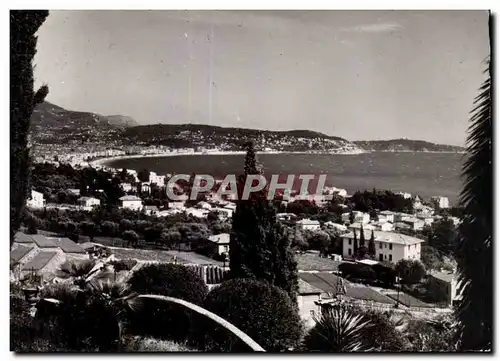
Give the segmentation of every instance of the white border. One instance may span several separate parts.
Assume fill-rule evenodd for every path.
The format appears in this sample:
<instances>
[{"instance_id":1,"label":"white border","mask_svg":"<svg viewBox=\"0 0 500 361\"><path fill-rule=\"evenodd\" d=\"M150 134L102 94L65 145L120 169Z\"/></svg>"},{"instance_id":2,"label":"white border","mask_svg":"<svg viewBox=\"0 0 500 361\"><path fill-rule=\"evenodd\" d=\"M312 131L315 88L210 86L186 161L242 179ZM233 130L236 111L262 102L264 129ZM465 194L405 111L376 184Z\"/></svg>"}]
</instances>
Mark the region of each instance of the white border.
<instances>
[{"instance_id":1,"label":"white border","mask_svg":"<svg viewBox=\"0 0 500 361\"><path fill-rule=\"evenodd\" d=\"M430 9L490 9L494 12L498 11L498 1L464 1L438 1L434 0L408 1L367 1L356 0L344 1L330 1L310 0L302 2L294 1L256 0L252 1L204 1L200 0L168 1L112 1L108 0L92 1L70 1L53 0L51 1L9 1L1 3L7 5L3 19L8 19L8 9L36 9L40 8L59 9L283 9L402 9ZM8 21L2 21L0 26L2 31L1 37L3 54L2 78L3 90L3 119L0 123L1 130L0 134L5 138L1 146L6 148L1 153L2 169L8 169L9 120L9 72L8 68L9 60L8 50L9 46L9 26ZM9 351L8 338L9 332L9 302L5 292L1 300L2 304L1 317L3 350L9 360L15 357ZM4 238L4 248L7 249L7 241L9 224L8 197L4 197L4 203L0 209L2 213L1 221ZM4 251L4 277L0 277L3 289L7 290L9 286L7 280L7 263L8 251ZM3 194L9 193L9 179L6 170L1 178ZM495 225L500 224L500 215L496 214ZM495 191L495 205L498 205L499 196ZM495 256L498 256L500 246L496 246ZM495 143L495 160L499 154ZM92 356L96 359L104 359L106 356ZM360 356L366 359L374 357L374 355ZM170 358L176 358L175 354L166 356ZM338 355L332 355L327 357L346 357ZM495 49L497 49L497 38L495 37ZM494 333L497 337L499 332L495 329ZM189 358L197 356L181 355ZM120 357L128 357L124 355L116 355ZM306 358L315 356L299 356ZM437 358L435 355L426 357ZM409 356L399 356L404 359ZM71 358L76 356L61 356ZM271 356L259 355L266 358ZM497 309L494 315L498 315ZM497 135L495 130L495 140Z\"/></svg>"}]
</instances>

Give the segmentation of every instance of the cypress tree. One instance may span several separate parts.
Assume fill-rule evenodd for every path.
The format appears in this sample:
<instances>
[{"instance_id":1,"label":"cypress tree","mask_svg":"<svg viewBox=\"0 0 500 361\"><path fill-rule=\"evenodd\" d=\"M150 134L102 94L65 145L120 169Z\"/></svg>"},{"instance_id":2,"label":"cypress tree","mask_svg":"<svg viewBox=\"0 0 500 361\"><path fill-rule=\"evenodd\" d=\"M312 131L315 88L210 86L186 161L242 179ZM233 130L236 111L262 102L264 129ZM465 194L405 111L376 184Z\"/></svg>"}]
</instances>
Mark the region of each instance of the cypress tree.
<instances>
[{"instance_id":1,"label":"cypress tree","mask_svg":"<svg viewBox=\"0 0 500 361\"><path fill-rule=\"evenodd\" d=\"M375 241L374 232L373 230L372 230L370 239L368 245L368 254L369 254L373 257L375 257L376 253L374 239Z\"/></svg>"},{"instance_id":2,"label":"cypress tree","mask_svg":"<svg viewBox=\"0 0 500 361\"><path fill-rule=\"evenodd\" d=\"M10 140L10 170L11 174L10 191L10 208L11 212L10 245L12 246L14 236L20 226L22 213L25 207L28 193L29 164L30 160L29 154L28 139L31 117L35 107L43 102L48 92L48 88L45 84L35 93L32 61L36 53L37 38L35 34L50 13L45 10L12 10L10 14L10 124L11 131Z\"/></svg>"},{"instance_id":3,"label":"cypress tree","mask_svg":"<svg viewBox=\"0 0 500 361\"><path fill-rule=\"evenodd\" d=\"M361 247L365 246L365 242L364 231L363 227L361 224L360 235L359 243L360 247Z\"/></svg>"},{"instance_id":4,"label":"cypress tree","mask_svg":"<svg viewBox=\"0 0 500 361\"><path fill-rule=\"evenodd\" d=\"M271 202L267 200L266 190L255 192L246 200L240 200L244 184L248 175L261 174L257 162L253 144L249 143L246 147L247 151L244 168L244 175L239 178L237 207L233 217L229 251L230 261L230 278L250 278L268 282L285 290L294 302L296 301L296 293L298 286L296 263L290 246L290 242L283 227L276 219L276 211Z\"/></svg>"},{"instance_id":5,"label":"cypress tree","mask_svg":"<svg viewBox=\"0 0 500 361\"><path fill-rule=\"evenodd\" d=\"M354 252L353 252L355 255L358 250L358 243L356 230L354 230Z\"/></svg>"}]
</instances>

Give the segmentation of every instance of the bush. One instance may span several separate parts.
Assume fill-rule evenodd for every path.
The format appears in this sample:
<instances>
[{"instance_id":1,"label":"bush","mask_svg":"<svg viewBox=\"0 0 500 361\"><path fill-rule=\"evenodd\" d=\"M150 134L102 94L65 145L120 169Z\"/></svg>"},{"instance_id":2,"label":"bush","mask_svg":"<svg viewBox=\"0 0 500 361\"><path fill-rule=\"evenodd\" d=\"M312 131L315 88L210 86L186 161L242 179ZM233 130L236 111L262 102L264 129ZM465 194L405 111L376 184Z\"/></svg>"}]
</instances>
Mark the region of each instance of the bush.
<instances>
[{"instance_id":1,"label":"bush","mask_svg":"<svg viewBox=\"0 0 500 361\"><path fill-rule=\"evenodd\" d=\"M145 266L134 272L129 281L130 286L132 291L142 294L154 294L175 297L200 305L202 304L208 290L203 280L196 272L189 268L181 265L167 264L156 264ZM191 325L192 312L179 305L165 305L165 303L154 300L144 300L142 309L138 313L131 314L130 323L130 332L134 334L164 338L180 341L187 338Z\"/></svg>"},{"instance_id":2,"label":"bush","mask_svg":"<svg viewBox=\"0 0 500 361\"><path fill-rule=\"evenodd\" d=\"M198 352L190 348L187 345L166 340L160 340L152 338L136 338L138 337L126 340L126 345L125 352Z\"/></svg>"},{"instance_id":3,"label":"bush","mask_svg":"<svg viewBox=\"0 0 500 361\"><path fill-rule=\"evenodd\" d=\"M286 292L267 283L248 279L234 279L223 283L210 292L204 302L204 307L230 322L244 332L267 351L271 352L284 351L297 346L300 341L301 333L301 322L296 308ZM239 352L248 351L248 347L244 344L231 333L208 319L199 317L198 327L195 339L200 349L212 352Z\"/></svg>"}]
</instances>

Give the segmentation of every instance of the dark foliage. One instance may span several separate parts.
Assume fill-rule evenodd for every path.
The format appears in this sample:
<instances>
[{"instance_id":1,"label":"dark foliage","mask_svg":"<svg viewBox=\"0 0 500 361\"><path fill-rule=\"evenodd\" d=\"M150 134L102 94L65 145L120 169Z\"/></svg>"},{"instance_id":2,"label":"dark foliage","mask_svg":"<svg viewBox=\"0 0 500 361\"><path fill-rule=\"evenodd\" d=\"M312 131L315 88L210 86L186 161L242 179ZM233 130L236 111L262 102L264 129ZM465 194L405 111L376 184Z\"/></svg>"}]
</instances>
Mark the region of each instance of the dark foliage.
<instances>
[{"instance_id":1,"label":"dark foliage","mask_svg":"<svg viewBox=\"0 0 500 361\"><path fill-rule=\"evenodd\" d=\"M134 273L129 281L132 291L142 294L154 294L175 297L200 305L202 304L208 291L207 287L200 275L192 269L181 265L167 264L145 266ZM176 305L166 305L154 300L145 300L141 311L130 316L129 332L133 334L158 337L174 340L184 340L188 337L192 324L193 313L180 306Z\"/></svg>"},{"instance_id":2,"label":"dark foliage","mask_svg":"<svg viewBox=\"0 0 500 361\"><path fill-rule=\"evenodd\" d=\"M493 138L492 115L492 91L490 61L488 58L487 78L480 90L480 95L475 99L473 112L467 140L467 159L463 167L463 176L465 184L460 196L460 204L464 210L463 220L459 229L459 234L457 255L458 269L462 276L461 280L466 284L462 292L463 299L456 314L460 324L460 349L465 350L491 350L493 338L493 292L494 288L493 279L493 201L492 144Z\"/></svg>"},{"instance_id":3,"label":"dark foliage","mask_svg":"<svg viewBox=\"0 0 500 361\"><path fill-rule=\"evenodd\" d=\"M355 210L366 212L370 212L373 210L381 210L379 211L388 210L399 212L412 213L413 209L413 203L411 199L407 199L388 190L384 191L374 189L371 191L365 190L364 192L358 191L353 194L350 200L353 204Z\"/></svg>"},{"instance_id":4,"label":"dark foliage","mask_svg":"<svg viewBox=\"0 0 500 361\"><path fill-rule=\"evenodd\" d=\"M35 34L50 13L45 10L12 10L10 14L10 130L10 210L11 217L10 236L10 245L12 246L14 236L20 226L21 218L29 190L29 167L30 161L29 157L28 138L31 116L36 105L42 102L48 93L48 87L44 85L38 91L34 91L33 67L32 62L36 53L37 38Z\"/></svg>"},{"instance_id":5,"label":"dark foliage","mask_svg":"<svg viewBox=\"0 0 500 361\"><path fill-rule=\"evenodd\" d=\"M247 334L268 352L286 351L291 347L296 347L301 335L301 323L296 307L284 291L267 283L248 279L234 279L223 283L209 293L204 303L204 307L232 323L241 330ZM219 327L209 320L204 319L199 322L194 338L202 349L212 352L243 352L248 351L248 347L242 343L226 330Z\"/></svg>"}]
</instances>

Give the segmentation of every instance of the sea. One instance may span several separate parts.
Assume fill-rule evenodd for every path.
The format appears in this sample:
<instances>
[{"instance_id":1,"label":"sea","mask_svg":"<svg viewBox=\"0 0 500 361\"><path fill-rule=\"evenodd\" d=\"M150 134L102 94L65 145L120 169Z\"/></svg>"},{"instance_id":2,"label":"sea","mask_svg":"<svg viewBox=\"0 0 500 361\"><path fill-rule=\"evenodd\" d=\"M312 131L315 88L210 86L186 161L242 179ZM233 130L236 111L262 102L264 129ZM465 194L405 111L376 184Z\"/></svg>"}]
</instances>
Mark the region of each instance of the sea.
<instances>
[{"instance_id":1,"label":"sea","mask_svg":"<svg viewBox=\"0 0 500 361\"><path fill-rule=\"evenodd\" d=\"M428 199L433 196L444 196L449 198L451 204L456 204L462 187L461 172L465 154L452 153L393 152L371 152L354 155L338 154L258 154L258 161L261 165L266 177L273 174L288 175L312 174L314 175L327 174L326 185L344 189L350 194L360 190L372 190L373 188L397 192L402 191ZM107 161L103 164L115 168L124 168L138 170L147 169L161 175L168 174L209 174L218 179L222 179L228 174L241 174L244 166L244 154L222 155L218 154L210 155L182 155L159 157L124 158Z\"/></svg>"}]
</instances>

